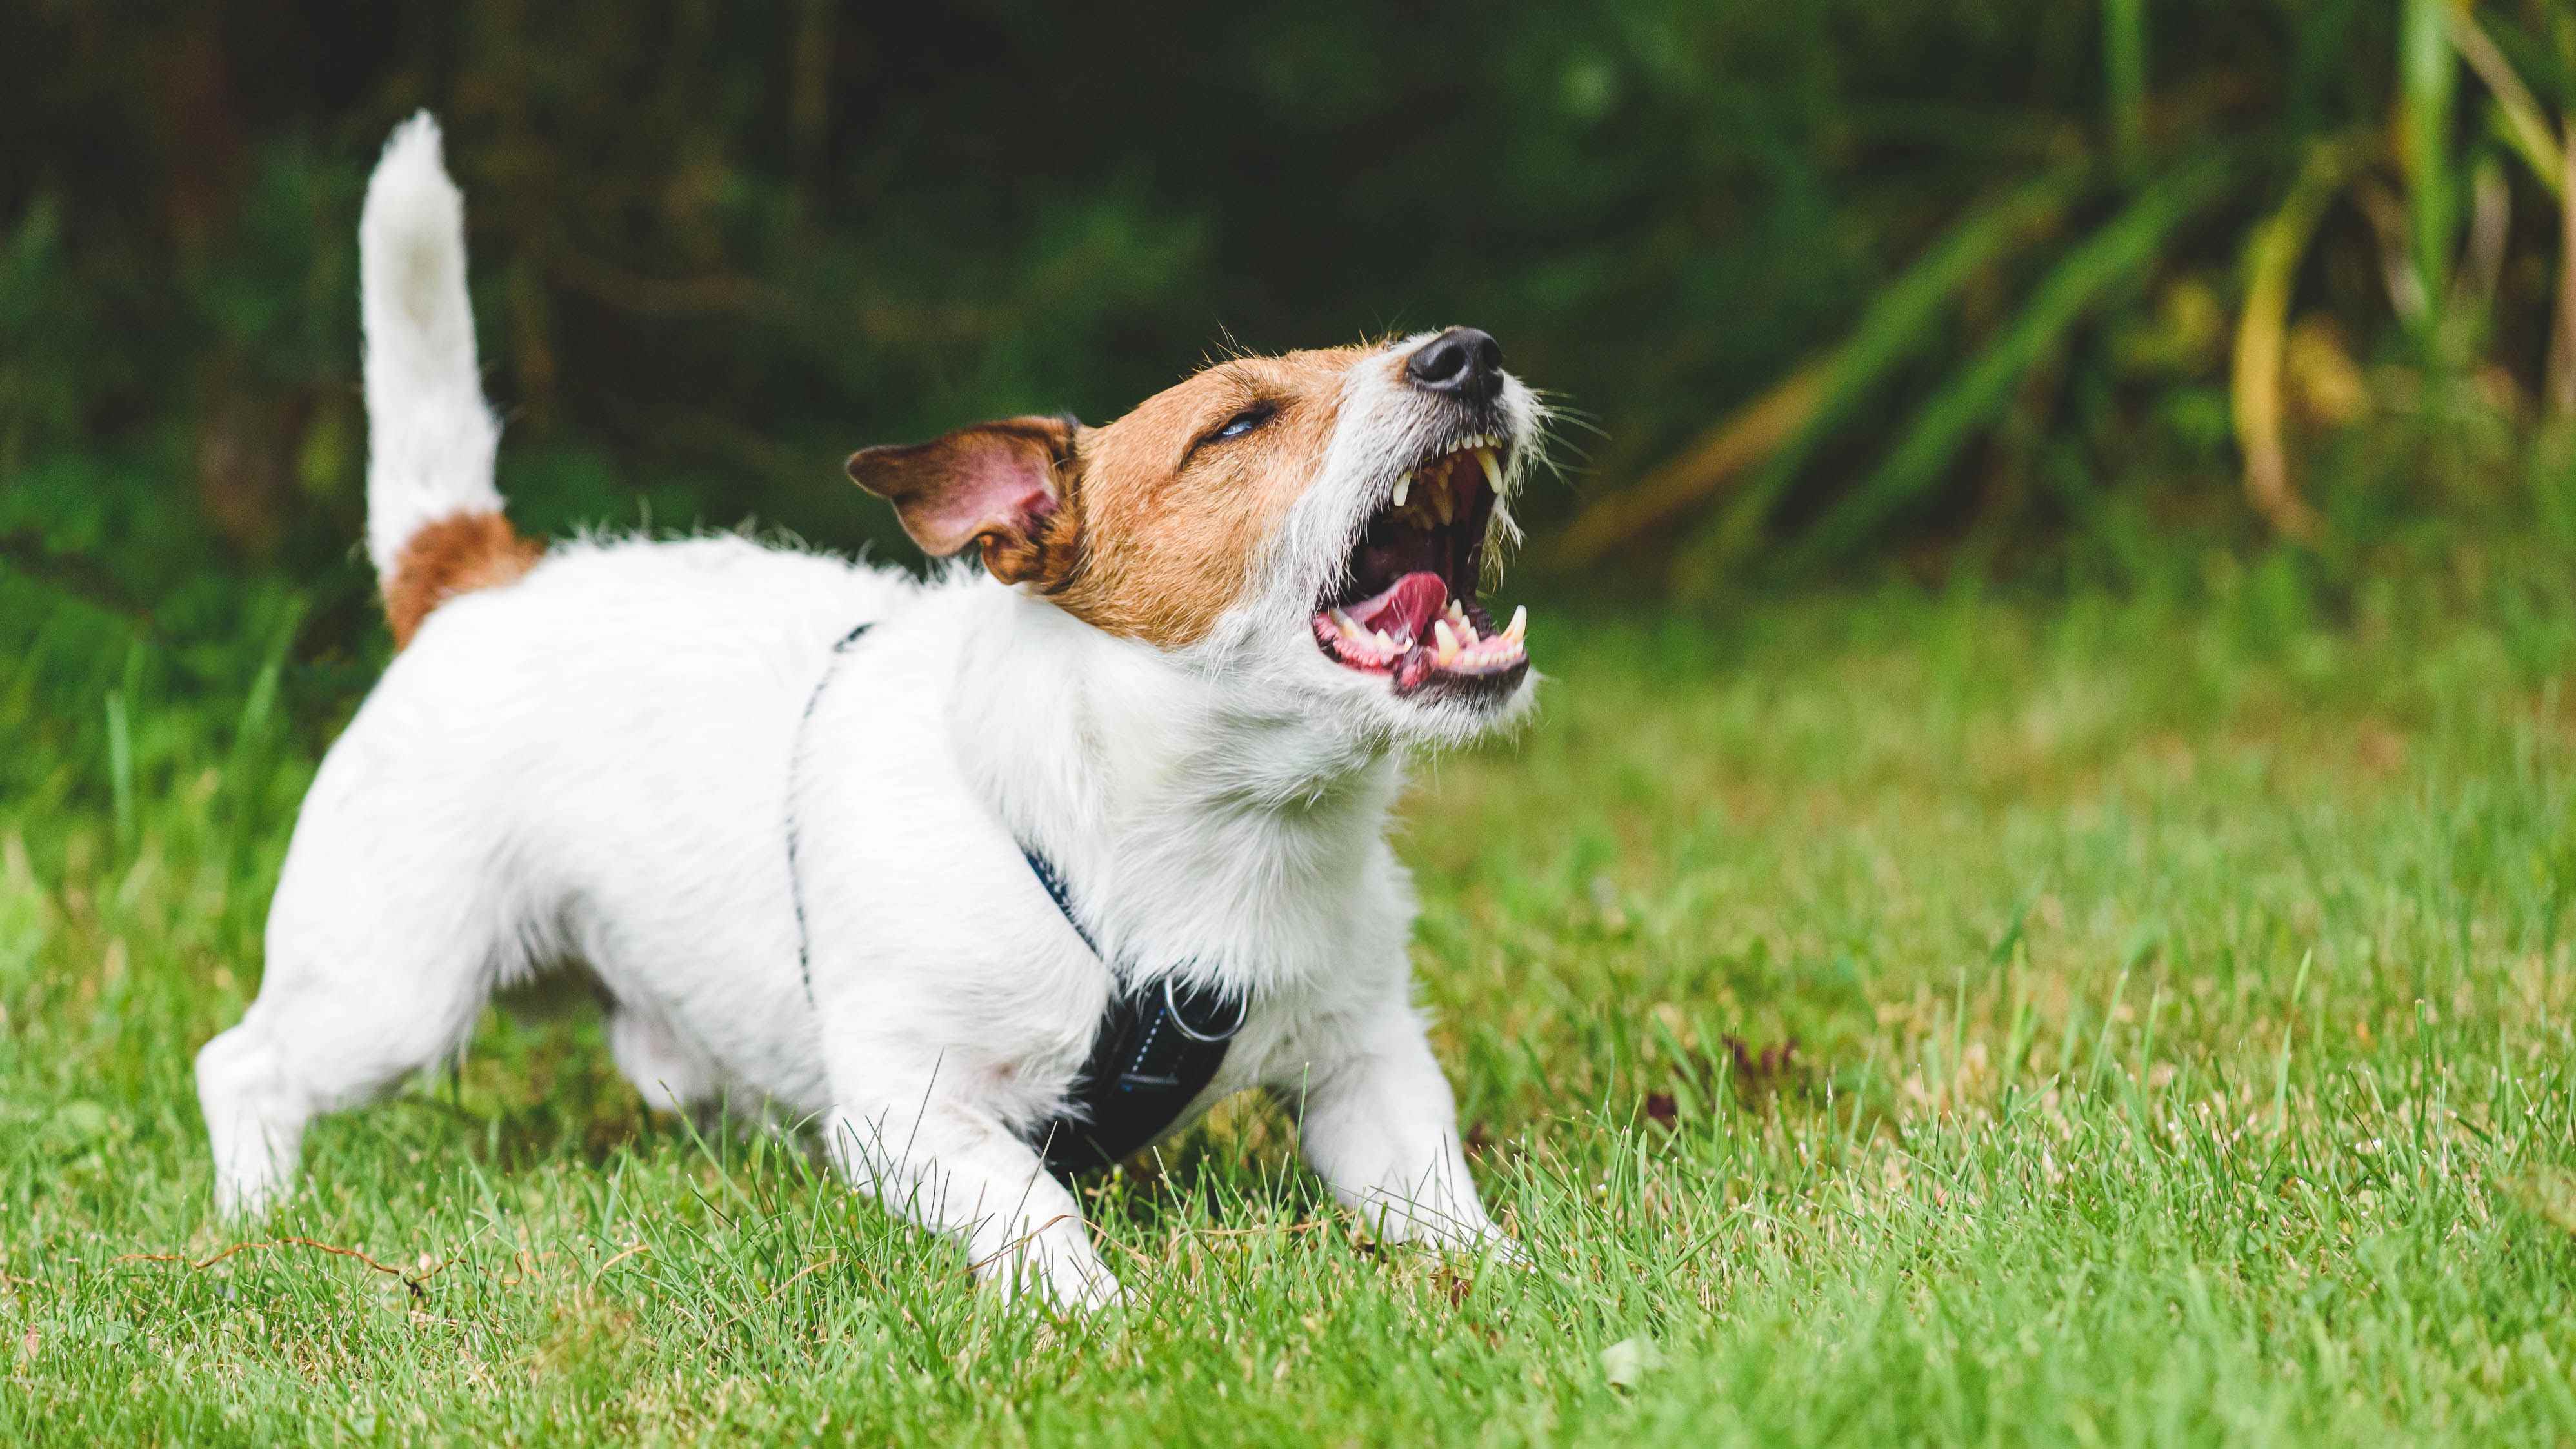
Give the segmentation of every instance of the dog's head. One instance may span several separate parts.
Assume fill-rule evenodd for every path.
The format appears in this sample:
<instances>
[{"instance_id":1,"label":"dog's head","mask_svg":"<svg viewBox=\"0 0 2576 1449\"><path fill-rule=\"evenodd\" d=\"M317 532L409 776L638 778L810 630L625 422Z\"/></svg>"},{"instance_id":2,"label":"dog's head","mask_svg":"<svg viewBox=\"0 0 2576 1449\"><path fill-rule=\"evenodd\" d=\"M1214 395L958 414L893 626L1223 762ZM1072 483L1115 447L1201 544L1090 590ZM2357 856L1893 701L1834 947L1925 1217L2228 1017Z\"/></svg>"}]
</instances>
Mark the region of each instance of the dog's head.
<instances>
[{"instance_id":1,"label":"dog's head","mask_svg":"<svg viewBox=\"0 0 2576 1449\"><path fill-rule=\"evenodd\" d=\"M1531 391L1503 370L1493 338L1458 327L1382 345L1230 360L1207 368L1100 428L1061 418L1024 417L969 427L917 446L867 448L848 460L852 478L894 504L908 533L934 557L979 547L987 569L1105 632L1150 643L1191 664L1281 686L1281 694L1344 714L1374 735L1423 744L1463 741L1519 713L1531 691L1520 609L1499 622L1479 595L1515 535L1508 503L1537 451L1541 410Z\"/></svg>"}]
</instances>

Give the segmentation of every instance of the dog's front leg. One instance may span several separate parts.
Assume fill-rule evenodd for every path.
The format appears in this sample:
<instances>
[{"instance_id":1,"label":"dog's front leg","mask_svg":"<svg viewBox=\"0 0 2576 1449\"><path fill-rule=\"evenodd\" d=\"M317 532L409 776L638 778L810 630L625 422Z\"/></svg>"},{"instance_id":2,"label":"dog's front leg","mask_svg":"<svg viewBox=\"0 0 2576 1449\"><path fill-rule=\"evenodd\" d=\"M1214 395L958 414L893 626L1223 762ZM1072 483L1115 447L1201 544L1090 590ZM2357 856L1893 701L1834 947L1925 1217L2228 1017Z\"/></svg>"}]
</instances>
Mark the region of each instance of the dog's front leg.
<instances>
[{"instance_id":1,"label":"dog's front leg","mask_svg":"<svg viewBox=\"0 0 2576 1449\"><path fill-rule=\"evenodd\" d=\"M1340 1051L1321 1053L1306 1081L1283 1085L1281 1094L1300 1117L1301 1148L1306 1159L1344 1203L1384 1239L1461 1248L1499 1247L1517 1257L1517 1251L1487 1214L1468 1172L1457 1128L1454 1099L1415 1014L1399 1001L1351 1025Z\"/></svg>"},{"instance_id":2,"label":"dog's front leg","mask_svg":"<svg viewBox=\"0 0 2576 1449\"><path fill-rule=\"evenodd\" d=\"M1063 1311L1087 1310L1119 1302L1124 1291L1091 1246L1076 1199L1047 1170L1039 1155L994 1117L941 1090L935 1077L925 1072L921 1087L909 1093L881 1090L834 1110L827 1121L832 1160L855 1186L871 1191L890 1209L922 1226L953 1234L966 1244L975 1273L1015 1296L1034 1293Z\"/></svg>"}]
</instances>

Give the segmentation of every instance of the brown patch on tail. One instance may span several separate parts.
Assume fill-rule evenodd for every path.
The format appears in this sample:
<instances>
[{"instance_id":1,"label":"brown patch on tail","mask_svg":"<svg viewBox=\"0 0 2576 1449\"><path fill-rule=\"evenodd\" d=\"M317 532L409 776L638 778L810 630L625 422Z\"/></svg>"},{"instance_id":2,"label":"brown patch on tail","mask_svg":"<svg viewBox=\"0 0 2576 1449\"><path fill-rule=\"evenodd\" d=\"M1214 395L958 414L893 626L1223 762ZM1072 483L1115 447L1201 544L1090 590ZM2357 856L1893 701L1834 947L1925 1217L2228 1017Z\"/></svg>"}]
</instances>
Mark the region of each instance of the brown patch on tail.
<instances>
[{"instance_id":1,"label":"brown patch on tail","mask_svg":"<svg viewBox=\"0 0 2576 1449\"><path fill-rule=\"evenodd\" d=\"M454 595L513 583L534 567L545 551L540 543L521 537L500 512L482 511L456 514L423 527L404 545L391 575L382 581L384 605L397 649L406 647L430 613Z\"/></svg>"}]
</instances>

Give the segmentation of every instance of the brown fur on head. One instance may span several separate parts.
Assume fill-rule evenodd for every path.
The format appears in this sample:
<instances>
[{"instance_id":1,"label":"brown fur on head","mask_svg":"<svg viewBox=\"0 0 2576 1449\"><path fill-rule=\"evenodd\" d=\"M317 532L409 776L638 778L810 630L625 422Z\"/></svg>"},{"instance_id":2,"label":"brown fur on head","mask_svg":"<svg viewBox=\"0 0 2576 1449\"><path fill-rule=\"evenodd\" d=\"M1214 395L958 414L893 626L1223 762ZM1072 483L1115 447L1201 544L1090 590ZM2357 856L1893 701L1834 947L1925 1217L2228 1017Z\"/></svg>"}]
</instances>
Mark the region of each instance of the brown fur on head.
<instances>
[{"instance_id":1,"label":"brown fur on head","mask_svg":"<svg viewBox=\"0 0 2576 1449\"><path fill-rule=\"evenodd\" d=\"M1198 641L1250 586L1258 543L1275 528L1320 466L1339 420L1345 374L1365 350L1348 348L1229 360L1151 397L1116 422L1090 429L1063 419L1025 417L968 427L921 445L862 449L846 465L855 482L894 503L905 529L928 554L947 557L975 544L996 579L1035 587L1072 615L1113 634L1176 649Z\"/></svg>"}]
</instances>

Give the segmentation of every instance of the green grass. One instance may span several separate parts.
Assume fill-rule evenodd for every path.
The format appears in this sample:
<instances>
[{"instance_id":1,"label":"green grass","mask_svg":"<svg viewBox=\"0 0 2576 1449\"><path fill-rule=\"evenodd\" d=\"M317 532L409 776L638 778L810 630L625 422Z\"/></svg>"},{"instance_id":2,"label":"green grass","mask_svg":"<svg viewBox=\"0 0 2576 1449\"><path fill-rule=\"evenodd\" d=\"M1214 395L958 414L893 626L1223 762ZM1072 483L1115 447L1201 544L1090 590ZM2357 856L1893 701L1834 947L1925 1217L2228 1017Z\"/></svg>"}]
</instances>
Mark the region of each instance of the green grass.
<instances>
[{"instance_id":1,"label":"green grass","mask_svg":"<svg viewBox=\"0 0 2576 1449\"><path fill-rule=\"evenodd\" d=\"M2556 561L2461 545L2407 571L2322 584L2289 560L2208 562L2187 589L2046 599L1878 592L1728 607L1695 624L1540 611L1533 651L1557 671L1542 723L1519 744L1427 769L1402 840L1427 902L1416 957L1491 1200L1534 1251L1529 1272L1370 1249L1327 1202L1266 1110L1235 1107L1155 1170L1091 1190L1099 1232L1140 1302L1122 1317L1051 1327L970 1290L961 1253L839 1193L797 1150L748 1133L708 1140L638 1109L584 1015L488 1020L464 1066L313 1133L308 1190L264 1233L361 1250L419 1283L304 1245L253 1248L193 1269L237 1240L212 1223L189 1058L252 994L264 897L320 726L362 675L266 669L293 605L253 609L239 647L202 666L72 645L90 626L58 617L23 629L0 707L13 747L0 843L0 1442L656 1441L742 1438L1007 1443L2561 1442L2576 1437L2576 1144L2568 906L2576 885L2576 583Z\"/></svg>"}]
</instances>

